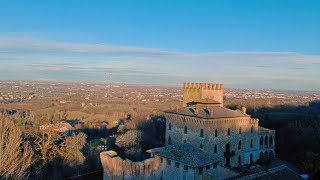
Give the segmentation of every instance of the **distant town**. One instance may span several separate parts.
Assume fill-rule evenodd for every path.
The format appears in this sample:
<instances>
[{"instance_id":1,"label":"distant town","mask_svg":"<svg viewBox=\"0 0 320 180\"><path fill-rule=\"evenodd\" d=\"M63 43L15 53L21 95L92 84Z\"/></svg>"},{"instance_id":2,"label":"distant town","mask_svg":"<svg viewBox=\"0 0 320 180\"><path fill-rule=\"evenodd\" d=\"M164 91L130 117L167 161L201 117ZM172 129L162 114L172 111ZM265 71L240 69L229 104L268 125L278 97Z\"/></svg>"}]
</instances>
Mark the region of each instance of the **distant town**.
<instances>
[{"instance_id":1,"label":"distant town","mask_svg":"<svg viewBox=\"0 0 320 180\"><path fill-rule=\"evenodd\" d=\"M124 84L80 83L45 82L4 81L0 81L0 103L5 104L20 102L31 102L37 99L55 99L61 104L66 104L72 102L73 97L78 97L77 101L83 99L81 103L82 106L88 105L95 106L102 99L110 101L124 100L129 101L152 102L181 102L183 97L182 95L182 88L178 86L163 86L141 85ZM246 89L225 88L225 99L281 99L283 103L291 103L304 104L314 100L320 99L320 91L304 91L282 90L268 90Z\"/></svg>"}]
</instances>

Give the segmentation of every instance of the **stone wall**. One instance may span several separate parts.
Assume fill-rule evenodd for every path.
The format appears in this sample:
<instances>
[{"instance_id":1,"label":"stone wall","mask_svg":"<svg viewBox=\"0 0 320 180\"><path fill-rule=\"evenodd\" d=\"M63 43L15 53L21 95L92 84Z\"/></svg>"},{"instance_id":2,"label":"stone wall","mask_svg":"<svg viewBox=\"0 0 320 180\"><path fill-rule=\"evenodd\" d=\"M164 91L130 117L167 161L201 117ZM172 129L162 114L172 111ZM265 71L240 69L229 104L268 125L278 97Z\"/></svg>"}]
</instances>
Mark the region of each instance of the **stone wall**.
<instances>
[{"instance_id":1,"label":"stone wall","mask_svg":"<svg viewBox=\"0 0 320 180\"><path fill-rule=\"evenodd\" d=\"M190 167L187 169L185 169L183 164L178 163L179 165L177 166L175 161L159 157L150 158L145 160L141 162L132 162L129 160L124 160L117 156L117 153L114 151L101 152L100 156L101 162L103 166L103 180L140 180L144 179L149 180L170 180L174 179L191 180L214 179L227 179L233 177L240 175L239 174L224 167L220 166L210 165L211 166L202 167L202 174L199 173L199 168L194 168Z\"/></svg>"},{"instance_id":2,"label":"stone wall","mask_svg":"<svg viewBox=\"0 0 320 180\"><path fill-rule=\"evenodd\" d=\"M198 101L202 99L207 99L205 98L211 99L217 101L221 103L221 106L223 106L223 101L224 85L222 84L199 83L198 83L184 83L183 92L183 104L184 108L188 104L186 103L194 101Z\"/></svg>"},{"instance_id":3,"label":"stone wall","mask_svg":"<svg viewBox=\"0 0 320 180\"><path fill-rule=\"evenodd\" d=\"M255 163L260 157L261 150L265 153L265 151L274 153L274 139L275 131L269 130L261 131L261 127L258 126L258 119L252 119L249 117L227 118L219 119L203 119L195 117L190 117L176 114L166 113L166 145L169 145L169 136L171 140L171 144L176 144L189 143L197 147L201 147L206 151L213 155L222 158L222 165L226 164L226 160L224 157L224 152L226 152L226 146L229 141L230 143L230 151L235 151L235 154L230 159L230 164L234 167L238 165L250 164L250 155ZM260 138L263 137L273 138L272 145L268 145L268 147L260 145ZM187 128L187 132L185 135L184 129L185 125ZM200 136L201 128L203 131L203 137ZM171 123L171 130L169 130L169 123ZM215 137L215 132L217 129L217 137ZM228 135L228 129L230 129L230 135ZM241 141L241 146L239 150L239 143ZM239 132L241 127L241 133ZM253 131L251 133L251 127ZM252 140L252 146L250 145ZM217 150L215 151L215 145Z\"/></svg>"},{"instance_id":4,"label":"stone wall","mask_svg":"<svg viewBox=\"0 0 320 180\"><path fill-rule=\"evenodd\" d=\"M151 158L145 160L141 162L133 162L127 159L125 160L119 157L115 151L108 151L100 153L101 164L102 163L104 171L103 174L103 179L106 180L129 180L156 179L160 179L162 170L161 162L159 157Z\"/></svg>"}]
</instances>

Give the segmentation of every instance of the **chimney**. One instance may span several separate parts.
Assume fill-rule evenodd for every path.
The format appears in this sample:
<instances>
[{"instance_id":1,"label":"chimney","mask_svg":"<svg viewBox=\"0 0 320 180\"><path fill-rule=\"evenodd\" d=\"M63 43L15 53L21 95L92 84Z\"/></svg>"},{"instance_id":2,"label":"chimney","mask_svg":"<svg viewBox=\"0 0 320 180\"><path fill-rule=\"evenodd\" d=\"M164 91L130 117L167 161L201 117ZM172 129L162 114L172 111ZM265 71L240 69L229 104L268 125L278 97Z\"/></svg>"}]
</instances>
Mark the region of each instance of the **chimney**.
<instances>
[{"instance_id":1,"label":"chimney","mask_svg":"<svg viewBox=\"0 0 320 180\"><path fill-rule=\"evenodd\" d=\"M197 115L198 115L198 110L196 106L194 109L194 114Z\"/></svg>"},{"instance_id":2,"label":"chimney","mask_svg":"<svg viewBox=\"0 0 320 180\"><path fill-rule=\"evenodd\" d=\"M245 114L246 114L246 107L242 107L242 113Z\"/></svg>"}]
</instances>

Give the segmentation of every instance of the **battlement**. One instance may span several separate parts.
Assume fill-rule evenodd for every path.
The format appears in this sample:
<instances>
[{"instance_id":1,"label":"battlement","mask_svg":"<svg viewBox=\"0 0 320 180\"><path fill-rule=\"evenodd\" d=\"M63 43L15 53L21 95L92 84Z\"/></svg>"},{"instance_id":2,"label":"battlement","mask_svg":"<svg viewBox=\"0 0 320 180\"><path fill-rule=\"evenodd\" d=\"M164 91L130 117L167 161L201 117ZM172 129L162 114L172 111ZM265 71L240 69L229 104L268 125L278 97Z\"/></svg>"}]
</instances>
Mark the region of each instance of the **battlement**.
<instances>
[{"instance_id":1,"label":"battlement","mask_svg":"<svg viewBox=\"0 0 320 180\"><path fill-rule=\"evenodd\" d=\"M216 90L223 90L224 88L224 84L220 84L204 83L199 83L185 82L184 84L184 88L192 88L201 89Z\"/></svg>"},{"instance_id":2,"label":"battlement","mask_svg":"<svg viewBox=\"0 0 320 180\"><path fill-rule=\"evenodd\" d=\"M203 83L199 83L185 82L183 88L183 106L186 107L189 102L196 101L200 101L203 99L210 99L218 102L222 104L220 105L223 106L223 100L224 88L224 84Z\"/></svg>"}]
</instances>

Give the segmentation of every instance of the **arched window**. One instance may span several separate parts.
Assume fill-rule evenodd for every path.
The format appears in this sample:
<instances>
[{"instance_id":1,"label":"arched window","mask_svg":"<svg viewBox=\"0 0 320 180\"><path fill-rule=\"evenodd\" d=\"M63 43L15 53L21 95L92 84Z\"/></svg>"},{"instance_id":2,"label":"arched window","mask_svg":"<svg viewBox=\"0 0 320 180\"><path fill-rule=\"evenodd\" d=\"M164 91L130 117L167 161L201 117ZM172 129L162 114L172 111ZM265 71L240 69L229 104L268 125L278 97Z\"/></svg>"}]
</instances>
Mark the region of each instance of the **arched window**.
<instances>
[{"instance_id":1,"label":"arched window","mask_svg":"<svg viewBox=\"0 0 320 180\"><path fill-rule=\"evenodd\" d=\"M216 128L215 131L215 137L217 137L217 133L218 133Z\"/></svg>"},{"instance_id":2,"label":"arched window","mask_svg":"<svg viewBox=\"0 0 320 180\"><path fill-rule=\"evenodd\" d=\"M230 136L230 128L228 128L228 136Z\"/></svg>"},{"instance_id":3,"label":"arched window","mask_svg":"<svg viewBox=\"0 0 320 180\"><path fill-rule=\"evenodd\" d=\"M187 126L184 126L184 133L187 134Z\"/></svg>"},{"instance_id":4,"label":"arched window","mask_svg":"<svg viewBox=\"0 0 320 180\"><path fill-rule=\"evenodd\" d=\"M272 136L270 136L269 141L269 146L272 147L273 147L273 140Z\"/></svg>"},{"instance_id":5,"label":"arched window","mask_svg":"<svg viewBox=\"0 0 320 180\"><path fill-rule=\"evenodd\" d=\"M260 139L260 147L263 147L263 136L261 136Z\"/></svg>"},{"instance_id":6,"label":"arched window","mask_svg":"<svg viewBox=\"0 0 320 180\"><path fill-rule=\"evenodd\" d=\"M251 128L251 133L253 133L253 128L254 130L253 124Z\"/></svg>"},{"instance_id":7,"label":"arched window","mask_svg":"<svg viewBox=\"0 0 320 180\"><path fill-rule=\"evenodd\" d=\"M242 145L241 140L240 140L238 144L238 149L240 150Z\"/></svg>"},{"instance_id":8,"label":"arched window","mask_svg":"<svg viewBox=\"0 0 320 180\"><path fill-rule=\"evenodd\" d=\"M214 147L214 153L217 153L217 144L215 144Z\"/></svg>"},{"instance_id":9,"label":"arched window","mask_svg":"<svg viewBox=\"0 0 320 180\"><path fill-rule=\"evenodd\" d=\"M184 144L185 143L188 141L184 140Z\"/></svg>"},{"instance_id":10,"label":"arched window","mask_svg":"<svg viewBox=\"0 0 320 180\"><path fill-rule=\"evenodd\" d=\"M243 133L242 132L242 128L240 126L239 130L239 134Z\"/></svg>"},{"instance_id":11,"label":"arched window","mask_svg":"<svg viewBox=\"0 0 320 180\"><path fill-rule=\"evenodd\" d=\"M168 144L172 145L171 144L171 137L169 135L168 140Z\"/></svg>"},{"instance_id":12,"label":"arched window","mask_svg":"<svg viewBox=\"0 0 320 180\"><path fill-rule=\"evenodd\" d=\"M200 148L203 149L203 144L200 144Z\"/></svg>"},{"instance_id":13,"label":"arched window","mask_svg":"<svg viewBox=\"0 0 320 180\"><path fill-rule=\"evenodd\" d=\"M226 145L225 152L229 153L231 150L231 143L229 141Z\"/></svg>"},{"instance_id":14,"label":"arched window","mask_svg":"<svg viewBox=\"0 0 320 180\"><path fill-rule=\"evenodd\" d=\"M269 156L268 151L265 151L264 156L267 161L269 160Z\"/></svg>"},{"instance_id":15,"label":"arched window","mask_svg":"<svg viewBox=\"0 0 320 180\"><path fill-rule=\"evenodd\" d=\"M262 151L261 151L259 155L260 159L260 161L263 161L264 159L264 155Z\"/></svg>"},{"instance_id":16,"label":"arched window","mask_svg":"<svg viewBox=\"0 0 320 180\"><path fill-rule=\"evenodd\" d=\"M250 164L253 164L253 154L250 154Z\"/></svg>"},{"instance_id":17,"label":"arched window","mask_svg":"<svg viewBox=\"0 0 320 180\"><path fill-rule=\"evenodd\" d=\"M251 149L253 146L253 140L251 138L250 145Z\"/></svg>"},{"instance_id":18,"label":"arched window","mask_svg":"<svg viewBox=\"0 0 320 180\"><path fill-rule=\"evenodd\" d=\"M267 148L268 142L268 136L265 136L265 145Z\"/></svg>"},{"instance_id":19,"label":"arched window","mask_svg":"<svg viewBox=\"0 0 320 180\"><path fill-rule=\"evenodd\" d=\"M204 137L204 132L202 128L200 131L200 137Z\"/></svg>"},{"instance_id":20,"label":"arched window","mask_svg":"<svg viewBox=\"0 0 320 180\"><path fill-rule=\"evenodd\" d=\"M171 127L172 125L170 121L169 126L169 130L171 130Z\"/></svg>"}]
</instances>

